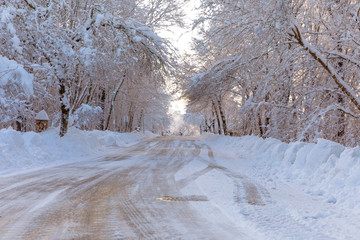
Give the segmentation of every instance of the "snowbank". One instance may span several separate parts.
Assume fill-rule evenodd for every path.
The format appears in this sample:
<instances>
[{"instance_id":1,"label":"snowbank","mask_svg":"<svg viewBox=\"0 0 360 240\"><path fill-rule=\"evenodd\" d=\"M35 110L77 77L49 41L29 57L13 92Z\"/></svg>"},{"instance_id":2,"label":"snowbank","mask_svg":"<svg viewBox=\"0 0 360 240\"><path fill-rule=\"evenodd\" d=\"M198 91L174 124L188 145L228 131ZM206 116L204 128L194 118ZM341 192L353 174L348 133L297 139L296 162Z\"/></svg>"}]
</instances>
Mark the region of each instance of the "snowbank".
<instances>
[{"instance_id":1,"label":"snowbank","mask_svg":"<svg viewBox=\"0 0 360 240\"><path fill-rule=\"evenodd\" d=\"M105 154L110 151L111 147L121 147L136 143L142 139L155 136L150 133L119 133L107 131L82 131L75 128L71 128L68 134L61 138L58 135L58 129L51 129L42 133L29 132L23 133L10 129L0 129L0 175L12 173L22 170L56 165L78 161L88 160L97 156Z\"/></svg>"},{"instance_id":2,"label":"snowbank","mask_svg":"<svg viewBox=\"0 0 360 240\"><path fill-rule=\"evenodd\" d=\"M203 136L202 139L221 155L215 157L223 164L232 169L236 168L240 170L249 169L249 174L260 177L264 182L278 180L289 182L294 182L306 186L306 189L310 189L308 193L317 196L323 196L328 203L339 204L351 209L355 210L360 213L360 147L349 148L333 142L323 139L318 139L316 144L312 143L296 142L288 144L275 139L264 139L252 136L236 137L227 137L208 134Z\"/></svg>"}]
</instances>

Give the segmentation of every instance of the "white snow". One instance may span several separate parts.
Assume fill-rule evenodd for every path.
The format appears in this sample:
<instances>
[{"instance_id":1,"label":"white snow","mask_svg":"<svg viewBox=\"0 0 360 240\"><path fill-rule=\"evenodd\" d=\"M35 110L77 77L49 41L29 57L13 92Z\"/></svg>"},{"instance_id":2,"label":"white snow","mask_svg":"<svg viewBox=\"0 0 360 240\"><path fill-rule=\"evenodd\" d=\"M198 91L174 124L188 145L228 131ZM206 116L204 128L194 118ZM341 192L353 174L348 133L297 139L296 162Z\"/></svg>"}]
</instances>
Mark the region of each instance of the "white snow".
<instances>
[{"instance_id":1,"label":"white snow","mask_svg":"<svg viewBox=\"0 0 360 240\"><path fill-rule=\"evenodd\" d=\"M315 143L296 142L287 144L275 139L264 139L253 136L230 137L205 134L194 139L199 155L182 167L174 176L181 192L185 196L195 195L207 197L208 201L200 202L189 202L192 208L213 223L221 225L224 218L246 234L242 239L357 239L360 233L360 147L348 148L328 140L320 139ZM153 134L131 133L123 134L111 132L93 131L89 132L71 128L68 134L62 138L58 137L58 129L52 129L39 134L34 132L22 133L9 129L0 129L0 175L18 174L19 170L48 167L54 165L88 160L109 154L113 146L124 147L137 142L146 137L153 137ZM35 209L42 207L55 199L61 189L39 202ZM229 236L224 236L224 239L231 239L232 234L229 226ZM251 204L251 193L258 203ZM141 156L140 161L148 161Z\"/></svg>"},{"instance_id":2,"label":"white snow","mask_svg":"<svg viewBox=\"0 0 360 240\"><path fill-rule=\"evenodd\" d=\"M48 121L50 120L46 112L44 111L46 110L42 110L35 116L35 120L43 120Z\"/></svg>"},{"instance_id":3,"label":"white snow","mask_svg":"<svg viewBox=\"0 0 360 240\"><path fill-rule=\"evenodd\" d=\"M96 53L95 49L92 49L88 47L83 47L81 48L80 49L81 57L85 58L84 59L84 63L85 67L90 67L93 61L94 56L95 58Z\"/></svg>"},{"instance_id":4,"label":"white snow","mask_svg":"<svg viewBox=\"0 0 360 240\"><path fill-rule=\"evenodd\" d=\"M56 199L57 196L66 190L67 190L67 188L63 188L65 189L58 190L54 192L49 194L46 198L41 200L37 205L30 210L30 212L34 212L37 211L37 210L42 208L51 202Z\"/></svg>"},{"instance_id":5,"label":"white snow","mask_svg":"<svg viewBox=\"0 0 360 240\"><path fill-rule=\"evenodd\" d=\"M20 39L17 37L15 28L12 22L11 22L15 17L16 16L15 11L16 11L14 8L10 7L0 8L0 28L4 23L6 26L6 28L13 37L11 39L12 44L13 42L13 47L12 51L16 51L20 53L22 53L22 48L20 45ZM1 61L1 54L0 56L0 63ZM1 67L1 63L0 65Z\"/></svg>"},{"instance_id":6,"label":"white snow","mask_svg":"<svg viewBox=\"0 0 360 240\"><path fill-rule=\"evenodd\" d=\"M30 74L24 69L22 65L13 60L9 60L9 59L0 55L0 87L2 87L8 84L15 83L19 84L27 95L33 94L33 83L34 75Z\"/></svg>"},{"instance_id":7,"label":"white snow","mask_svg":"<svg viewBox=\"0 0 360 240\"><path fill-rule=\"evenodd\" d=\"M360 214L360 171L360 147L352 148L348 148L336 143L323 139L318 139L316 144L312 143L296 142L288 144L275 139L268 139L264 140L260 138L252 136L248 136L239 138L219 137L210 136L204 137L212 140L214 151L223 153L221 163L232 169L235 167L242 168L246 165L250 168L253 175L267 181L270 179L278 178L286 182L293 182L307 187L309 192L313 195L320 195L330 202L336 202L336 204L349 207ZM230 157L224 158L233 152L237 155L237 159Z\"/></svg>"},{"instance_id":8,"label":"white snow","mask_svg":"<svg viewBox=\"0 0 360 240\"><path fill-rule=\"evenodd\" d=\"M99 26L103 21L105 18L106 17L102 14L97 14L95 24L95 26Z\"/></svg>"},{"instance_id":9,"label":"white snow","mask_svg":"<svg viewBox=\"0 0 360 240\"><path fill-rule=\"evenodd\" d=\"M90 160L99 156L103 156L110 153L113 147L124 147L135 143L145 138L153 137L154 135L148 132L144 133L119 133L107 131L82 131L75 128L70 128L68 134L61 138L58 135L59 130L53 128L41 133L29 132L23 133L10 129L0 129L0 175L4 176L10 174L16 174L21 171L47 167L68 163Z\"/></svg>"},{"instance_id":10,"label":"white snow","mask_svg":"<svg viewBox=\"0 0 360 240\"><path fill-rule=\"evenodd\" d=\"M185 194L194 194L199 189L215 204L237 222L241 222L242 226L246 225L252 236L256 236L255 239L356 239L360 234L360 147L350 148L341 145L324 139L318 139L316 143L295 142L287 144L275 139L264 139L253 136L235 137L217 136L209 134L201 136L201 142L206 143L214 150L216 165L224 169L214 169L206 171L205 166L192 164L179 172L176 178L180 179L184 178L193 171L201 171L205 173L195 181L196 185L190 185L181 190ZM239 183L246 191L246 182L252 183L258 189L259 195L264 202L265 206L252 206L248 204L235 207L234 200L234 178L239 179ZM209 162L213 161L202 154L201 158ZM245 192L238 195L243 197ZM307 230L303 233L304 225ZM185 170L190 167L192 171Z\"/></svg>"}]
</instances>

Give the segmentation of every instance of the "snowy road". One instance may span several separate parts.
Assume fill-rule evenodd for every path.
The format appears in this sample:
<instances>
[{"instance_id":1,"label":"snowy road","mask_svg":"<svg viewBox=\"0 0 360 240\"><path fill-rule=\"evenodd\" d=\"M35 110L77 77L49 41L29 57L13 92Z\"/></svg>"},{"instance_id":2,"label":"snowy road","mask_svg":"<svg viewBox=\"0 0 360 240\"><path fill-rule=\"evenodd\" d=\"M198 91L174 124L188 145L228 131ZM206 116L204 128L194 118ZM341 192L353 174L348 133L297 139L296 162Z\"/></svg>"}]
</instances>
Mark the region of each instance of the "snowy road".
<instances>
[{"instance_id":1,"label":"snowy road","mask_svg":"<svg viewBox=\"0 0 360 240\"><path fill-rule=\"evenodd\" d=\"M337 233L326 234L327 229L314 225L310 215L308 221L286 208L290 203L300 206L305 202L316 208L327 208L319 202L290 188L278 186L274 197L280 199L284 196L289 196L283 202L273 199L271 187L257 183L244 172L236 172L217 163L217 156L209 146L189 139L165 137L145 141L126 149L121 149L115 154L102 159L60 166L0 179L0 239L10 240L15 239L339 239L331 237ZM302 209L312 211L311 207L305 205ZM351 232L350 228L345 231Z\"/></svg>"}]
</instances>

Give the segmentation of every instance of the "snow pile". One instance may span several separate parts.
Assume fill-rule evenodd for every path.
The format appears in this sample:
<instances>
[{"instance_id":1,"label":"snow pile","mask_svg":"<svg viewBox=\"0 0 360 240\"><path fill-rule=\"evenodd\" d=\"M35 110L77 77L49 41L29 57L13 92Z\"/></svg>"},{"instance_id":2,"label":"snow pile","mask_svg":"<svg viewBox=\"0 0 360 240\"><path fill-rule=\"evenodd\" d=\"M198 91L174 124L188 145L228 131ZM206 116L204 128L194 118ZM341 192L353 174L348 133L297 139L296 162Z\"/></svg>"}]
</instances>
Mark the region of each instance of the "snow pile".
<instances>
[{"instance_id":1,"label":"snow pile","mask_svg":"<svg viewBox=\"0 0 360 240\"><path fill-rule=\"evenodd\" d=\"M248 169L250 174L258 177L265 182L279 180L289 182L294 182L306 186L309 194L324 197L325 201L329 203L338 204L351 209L360 213L360 147L349 148L327 140L319 139L316 144L312 143L296 142L287 144L275 139L264 139L252 136L236 137L231 137L217 136L208 134L202 137L220 156L215 156L222 164L231 169L237 169L241 171Z\"/></svg>"},{"instance_id":2,"label":"snow pile","mask_svg":"<svg viewBox=\"0 0 360 240\"><path fill-rule=\"evenodd\" d=\"M10 129L0 129L0 174L11 173L15 171L56 165L78 161L84 161L107 153L111 151L111 147L121 147L136 143L145 138L153 137L152 133L119 133L107 131L82 131L75 128L71 128L68 134L61 138L58 135L58 129L51 129L42 133L29 132L23 133Z\"/></svg>"}]
</instances>

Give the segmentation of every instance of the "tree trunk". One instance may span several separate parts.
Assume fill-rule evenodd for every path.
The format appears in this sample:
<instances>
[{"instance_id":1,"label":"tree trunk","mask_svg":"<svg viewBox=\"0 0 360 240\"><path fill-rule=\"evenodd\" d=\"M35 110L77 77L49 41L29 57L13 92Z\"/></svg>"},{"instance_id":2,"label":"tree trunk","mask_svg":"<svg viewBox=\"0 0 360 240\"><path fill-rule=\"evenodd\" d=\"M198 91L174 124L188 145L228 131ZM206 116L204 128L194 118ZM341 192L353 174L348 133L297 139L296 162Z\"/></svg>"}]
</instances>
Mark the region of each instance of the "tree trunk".
<instances>
[{"instance_id":1,"label":"tree trunk","mask_svg":"<svg viewBox=\"0 0 360 240\"><path fill-rule=\"evenodd\" d=\"M106 93L105 88L99 88L101 89L100 102L100 106L104 114L105 114L105 107ZM100 128L101 130L105 130L105 116L101 119Z\"/></svg>"},{"instance_id":2,"label":"tree trunk","mask_svg":"<svg viewBox=\"0 0 360 240\"><path fill-rule=\"evenodd\" d=\"M342 142L341 140L345 134L345 119L346 117L344 112L342 111L337 110L337 118L338 116L336 127L337 125L337 131L336 135L337 139L338 142ZM337 103L338 101L339 105L343 105L345 101L344 102L344 97L340 94L338 94L337 99Z\"/></svg>"},{"instance_id":3,"label":"tree trunk","mask_svg":"<svg viewBox=\"0 0 360 240\"><path fill-rule=\"evenodd\" d=\"M206 117L205 120L205 124L204 128L205 126L204 131L207 132L211 132L211 118L210 120L210 124L208 124L208 121Z\"/></svg>"},{"instance_id":4,"label":"tree trunk","mask_svg":"<svg viewBox=\"0 0 360 240\"><path fill-rule=\"evenodd\" d=\"M122 79L119 82L114 92L113 93L110 106L109 109L107 118L104 126L104 130L106 130L108 129L111 116L115 102L115 100L119 91L120 90L122 85L123 85L125 78L126 75L124 74Z\"/></svg>"},{"instance_id":5,"label":"tree trunk","mask_svg":"<svg viewBox=\"0 0 360 240\"><path fill-rule=\"evenodd\" d=\"M22 125L21 121L15 121L15 130L18 131L22 132Z\"/></svg>"},{"instance_id":6,"label":"tree trunk","mask_svg":"<svg viewBox=\"0 0 360 240\"><path fill-rule=\"evenodd\" d=\"M264 105L261 107L262 109L261 113L260 111L261 121L263 121L261 126L260 126L262 134L262 137L268 132L270 123L270 117L267 115L269 114L266 105ZM264 102L269 102L270 98L270 94L269 92L265 94Z\"/></svg>"},{"instance_id":7,"label":"tree trunk","mask_svg":"<svg viewBox=\"0 0 360 240\"><path fill-rule=\"evenodd\" d=\"M129 110L128 117L129 115L129 120L128 127L127 131L130 132L132 131L134 117L133 104L131 103Z\"/></svg>"},{"instance_id":8,"label":"tree trunk","mask_svg":"<svg viewBox=\"0 0 360 240\"><path fill-rule=\"evenodd\" d=\"M60 137L62 137L67 133L68 129L69 115L70 109L68 105L68 100L66 94L66 92L65 79L60 79L59 82L59 87L60 105L61 112L60 131Z\"/></svg>"},{"instance_id":9,"label":"tree trunk","mask_svg":"<svg viewBox=\"0 0 360 240\"><path fill-rule=\"evenodd\" d=\"M141 124L142 126L144 114L144 110L142 109L140 113L140 117L138 123L138 128L139 130L142 129Z\"/></svg>"},{"instance_id":10,"label":"tree trunk","mask_svg":"<svg viewBox=\"0 0 360 240\"><path fill-rule=\"evenodd\" d=\"M215 114L213 108L212 109L212 116L211 123L210 132L212 127L212 133L216 134L215 123L216 119L215 121Z\"/></svg>"},{"instance_id":11,"label":"tree trunk","mask_svg":"<svg viewBox=\"0 0 360 240\"><path fill-rule=\"evenodd\" d=\"M336 114L338 119L337 118L337 122L336 127L337 125L336 141L341 142L343 142L341 140L345 134L345 119L346 117L344 112L339 110L338 109ZM342 94L337 93L337 103L341 106L343 106L345 104L345 100ZM338 71L340 76L343 77L343 60L341 60L337 63ZM338 51L341 52L342 52L342 50L341 46L338 46Z\"/></svg>"},{"instance_id":12,"label":"tree trunk","mask_svg":"<svg viewBox=\"0 0 360 240\"><path fill-rule=\"evenodd\" d=\"M261 136L262 138L264 134L263 130L262 125L261 113L259 111L257 114L258 121L259 133L260 138Z\"/></svg>"},{"instance_id":13,"label":"tree trunk","mask_svg":"<svg viewBox=\"0 0 360 240\"><path fill-rule=\"evenodd\" d=\"M218 134L220 135L222 134L221 127L221 122L218 112L216 108L215 102L213 100L212 102L214 115L215 115L217 120L218 126Z\"/></svg>"},{"instance_id":14,"label":"tree trunk","mask_svg":"<svg viewBox=\"0 0 360 240\"><path fill-rule=\"evenodd\" d=\"M220 96L218 99L218 106L222 122L223 129L224 135L228 135L227 128L226 120L224 112L222 108Z\"/></svg>"}]
</instances>

